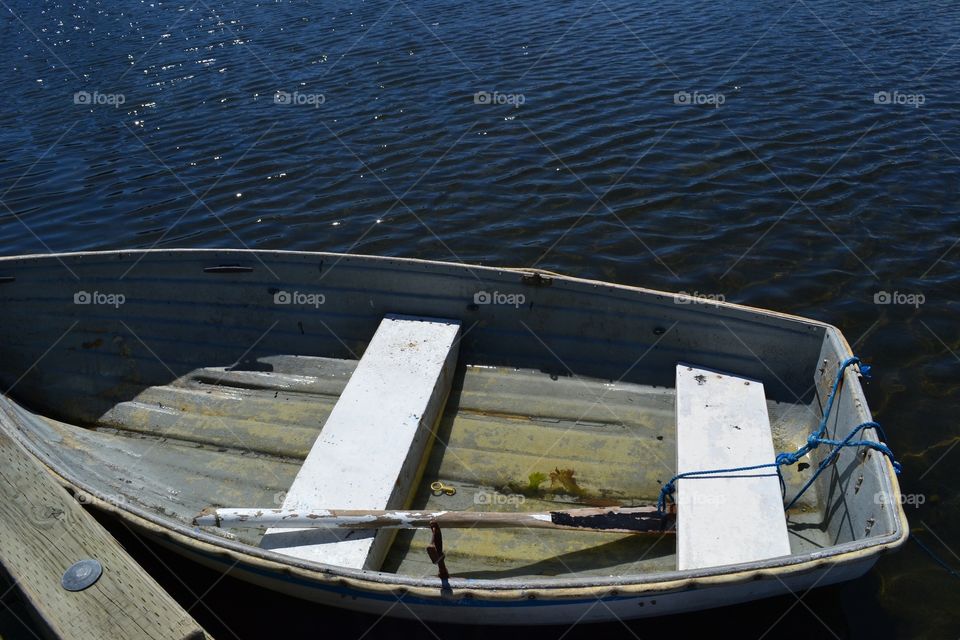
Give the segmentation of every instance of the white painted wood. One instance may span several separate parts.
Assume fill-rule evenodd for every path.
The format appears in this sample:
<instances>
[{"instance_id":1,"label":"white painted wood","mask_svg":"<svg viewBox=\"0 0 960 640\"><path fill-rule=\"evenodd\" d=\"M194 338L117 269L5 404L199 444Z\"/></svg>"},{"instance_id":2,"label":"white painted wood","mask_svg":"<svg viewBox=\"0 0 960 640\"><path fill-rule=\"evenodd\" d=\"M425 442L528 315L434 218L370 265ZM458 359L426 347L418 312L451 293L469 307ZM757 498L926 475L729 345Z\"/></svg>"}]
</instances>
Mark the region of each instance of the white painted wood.
<instances>
[{"instance_id":1,"label":"white painted wood","mask_svg":"<svg viewBox=\"0 0 960 640\"><path fill-rule=\"evenodd\" d=\"M678 570L712 567L766 559L791 554L779 480L773 468L717 476L682 479L676 482ZM676 400L678 472L749 466L774 462L775 456L763 386L760 382L680 363L676 370Z\"/></svg>"},{"instance_id":2,"label":"white painted wood","mask_svg":"<svg viewBox=\"0 0 960 640\"><path fill-rule=\"evenodd\" d=\"M379 326L287 494L282 509L404 509L410 498L451 386L456 360L455 346L461 323L453 320L387 315ZM309 560L345 567L378 569L395 532L389 531L349 531L298 529L269 529L261 541L262 548Z\"/></svg>"}]
</instances>

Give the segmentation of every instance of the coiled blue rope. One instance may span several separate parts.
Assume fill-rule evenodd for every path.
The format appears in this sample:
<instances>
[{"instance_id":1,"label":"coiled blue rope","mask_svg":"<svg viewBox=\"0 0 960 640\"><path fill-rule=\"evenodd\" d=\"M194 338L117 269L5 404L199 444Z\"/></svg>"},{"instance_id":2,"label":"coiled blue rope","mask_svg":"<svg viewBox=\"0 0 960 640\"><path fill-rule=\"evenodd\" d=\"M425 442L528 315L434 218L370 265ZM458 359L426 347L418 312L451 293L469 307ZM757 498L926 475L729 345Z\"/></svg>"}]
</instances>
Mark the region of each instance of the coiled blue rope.
<instances>
[{"instance_id":1,"label":"coiled blue rope","mask_svg":"<svg viewBox=\"0 0 960 640\"><path fill-rule=\"evenodd\" d=\"M740 467L686 472L675 475L661 488L657 504L658 511L661 515L665 514L666 503L675 491L675 483L680 479L735 473L771 468L775 470L779 479L782 493L786 492L785 482L780 467L797 463L802 457L823 444L834 447L823 459L815 472L786 506L784 510L789 510L809 488L837 456L843 447L868 447L880 452L889 458L897 474L903 469L891 450L885 443L887 438L880 425L872 421L859 424L842 440L826 438L827 426L837 392L842 383L845 370L855 364L860 364L861 375L869 378L870 366L860 363L860 359L852 355L841 363L825 406L823 416L816 431L808 436L806 444L794 452L784 452L777 455L774 462L764 464ZM852 439L859 433L868 428L875 429L881 442Z\"/></svg>"}]
</instances>

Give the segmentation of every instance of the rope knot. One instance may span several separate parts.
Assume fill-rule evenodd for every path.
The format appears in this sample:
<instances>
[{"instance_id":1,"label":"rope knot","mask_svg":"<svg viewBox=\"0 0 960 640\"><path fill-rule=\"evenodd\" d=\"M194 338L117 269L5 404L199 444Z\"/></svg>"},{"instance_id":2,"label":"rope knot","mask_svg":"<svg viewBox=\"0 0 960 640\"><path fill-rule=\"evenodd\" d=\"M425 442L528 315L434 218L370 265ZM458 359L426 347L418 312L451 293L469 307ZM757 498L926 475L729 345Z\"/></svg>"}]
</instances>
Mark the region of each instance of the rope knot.
<instances>
[{"instance_id":1,"label":"rope knot","mask_svg":"<svg viewBox=\"0 0 960 640\"><path fill-rule=\"evenodd\" d=\"M807 446L809 450L816 449L821 443L821 438L817 433L813 433L808 436L807 441Z\"/></svg>"},{"instance_id":2,"label":"rope knot","mask_svg":"<svg viewBox=\"0 0 960 640\"><path fill-rule=\"evenodd\" d=\"M798 462L799 458L795 453L781 453L776 456L776 462L778 466L792 465Z\"/></svg>"},{"instance_id":3,"label":"rope knot","mask_svg":"<svg viewBox=\"0 0 960 640\"><path fill-rule=\"evenodd\" d=\"M671 497L674 492L674 483L677 478L676 476L669 481L662 485L659 496L658 495L657 508L658 513L663 517L666 513L666 504L668 497Z\"/></svg>"}]
</instances>

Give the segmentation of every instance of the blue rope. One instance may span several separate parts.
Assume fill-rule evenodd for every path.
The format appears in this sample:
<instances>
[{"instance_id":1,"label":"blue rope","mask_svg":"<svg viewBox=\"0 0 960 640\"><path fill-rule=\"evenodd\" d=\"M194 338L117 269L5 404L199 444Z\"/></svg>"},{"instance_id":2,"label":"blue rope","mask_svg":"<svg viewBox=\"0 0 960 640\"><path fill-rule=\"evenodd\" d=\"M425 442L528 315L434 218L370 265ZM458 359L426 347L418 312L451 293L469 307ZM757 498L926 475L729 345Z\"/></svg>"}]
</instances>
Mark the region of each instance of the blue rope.
<instances>
[{"instance_id":1,"label":"blue rope","mask_svg":"<svg viewBox=\"0 0 960 640\"><path fill-rule=\"evenodd\" d=\"M775 469L779 479L782 493L786 493L785 483L780 467L796 464L802 457L823 444L834 447L821 462L812 476L785 507L785 511L790 509L837 456L843 447L869 447L882 453L889 458L897 474L903 469L891 450L885 443L887 439L882 427L876 422L865 422L857 426L842 441L825 437L827 426L837 392L843 380L844 370L854 364L860 364L860 359L853 355L841 363L825 406L823 416L816 431L808 436L806 444L794 452L783 452L778 454L772 463L734 468L684 472L674 476L661 488L657 503L658 513L664 514L667 500L675 492L675 484L679 479L770 468ZM853 440L854 436L867 428L873 428L882 442L866 440ZM870 369L869 365L861 364L860 369L862 375L869 377Z\"/></svg>"},{"instance_id":2,"label":"blue rope","mask_svg":"<svg viewBox=\"0 0 960 640\"><path fill-rule=\"evenodd\" d=\"M777 462L757 465L723 469L719 469L687 472L678 474L671 478L666 484L662 486L658 499L657 508L660 515L665 514L665 505L666 499L674 493L675 487L674 485L677 480L685 478L716 474L724 474L763 469L764 468L775 468L780 482L782 492L785 492L785 483Z\"/></svg>"},{"instance_id":3,"label":"blue rope","mask_svg":"<svg viewBox=\"0 0 960 640\"><path fill-rule=\"evenodd\" d=\"M944 569L952 576L956 578L960 578L960 574L918 538L916 534L915 534L910 537L926 554Z\"/></svg>"},{"instance_id":4,"label":"blue rope","mask_svg":"<svg viewBox=\"0 0 960 640\"><path fill-rule=\"evenodd\" d=\"M816 480L819 476L839 454L840 450L846 447L852 447L865 446L879 451L888 457L891 461L897 474L901 472L901 464L897 462L893 453L885 444L867 440L851 440L855 435L866 428L876 428L880 426L875 422L865 422L856 427L841 441L824 438L820 438L818 443L828 444L834 447L830 452L821 462L815 472L786 506L784 510L789 510Z\"/></svg>"}]
</instances>

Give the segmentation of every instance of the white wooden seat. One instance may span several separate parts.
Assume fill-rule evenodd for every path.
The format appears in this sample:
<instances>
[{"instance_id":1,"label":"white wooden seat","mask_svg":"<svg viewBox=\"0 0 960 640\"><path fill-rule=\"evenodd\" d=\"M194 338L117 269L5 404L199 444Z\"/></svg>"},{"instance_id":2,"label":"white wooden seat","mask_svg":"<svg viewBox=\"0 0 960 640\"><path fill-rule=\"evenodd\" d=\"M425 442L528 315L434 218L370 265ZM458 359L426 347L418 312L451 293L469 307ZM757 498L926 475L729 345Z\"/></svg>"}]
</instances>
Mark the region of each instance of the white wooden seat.
<instances>
[{"instance_id":1,"label":"white wooden seat","mask_svg":"<svg viewBox=\"0 0 960 640\"><path fill-rule=\"evenodd\" d=\"M774 468L682 479L676 481L678 570L697 569L766 559L791 554L779 480ZM676 369L677 472L732 468L772 463L775 456L763 385L757 381L681 363Z\"/></svg>"},{"instance_id":2,"label":"white wooden seat","mask_svg":"<svg viewBox=\"0 0 960 640\"><path fill-rule=\"evenodd\" d=\"M289 490L281 508L288 509L394 509L407 507L448 395L456 363L456 349L460 321L388 314L379 326ZM309 529L268 529L260 547L295 557L343 567L378 569L394 536L394 530L328 531Z\"/></svg>"}]
</instances>

